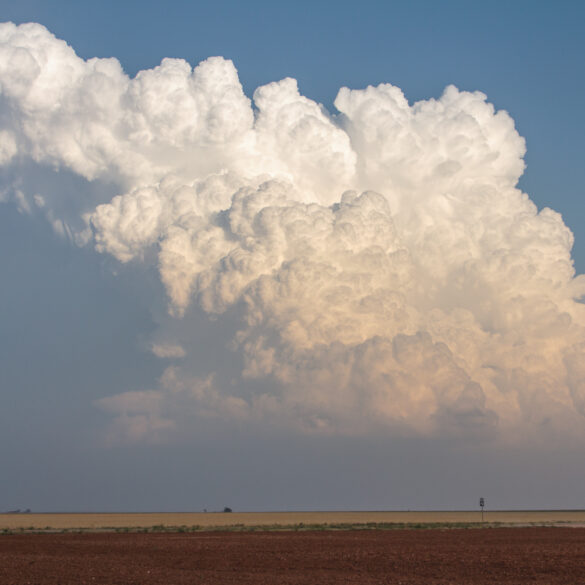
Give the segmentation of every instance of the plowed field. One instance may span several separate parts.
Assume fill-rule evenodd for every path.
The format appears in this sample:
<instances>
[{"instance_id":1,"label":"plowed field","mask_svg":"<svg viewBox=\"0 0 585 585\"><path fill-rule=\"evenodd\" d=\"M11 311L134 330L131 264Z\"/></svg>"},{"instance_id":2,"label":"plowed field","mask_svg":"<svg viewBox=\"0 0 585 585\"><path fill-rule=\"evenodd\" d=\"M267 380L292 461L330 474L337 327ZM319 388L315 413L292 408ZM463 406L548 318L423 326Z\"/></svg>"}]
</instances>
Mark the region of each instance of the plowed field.
<instances>
[{"instance_id":1,"label":"plowed field","mask_svg":"<svg viewBox=\"0 0 585 585\"><path fill-rule=\"evenodd\" d=\"M320 531L310 532L218 532L146 534L85 533L81 534L22 534L0 535L0 584L5 585L80 585L93 583L102 585L259 584L381 584L426 585L441 584L506 585L547 584L572 585L585 584L585 528L531 527L470 529Z\"/></svg>"}]
</instances>

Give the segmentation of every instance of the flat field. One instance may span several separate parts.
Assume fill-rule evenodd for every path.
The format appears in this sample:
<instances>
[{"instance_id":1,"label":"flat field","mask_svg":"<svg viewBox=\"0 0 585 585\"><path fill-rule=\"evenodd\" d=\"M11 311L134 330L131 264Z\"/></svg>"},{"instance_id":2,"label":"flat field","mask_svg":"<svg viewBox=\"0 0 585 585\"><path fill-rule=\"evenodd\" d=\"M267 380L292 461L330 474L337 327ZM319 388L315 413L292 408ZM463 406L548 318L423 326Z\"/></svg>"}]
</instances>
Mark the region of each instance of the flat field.
<instances>
[{"instance_id":1,"label":"flat field","mask_svg":"<svg viewBox=\"0 0 585 585\"><path fill-rule=\"evenodd\" d=\"M359 584L448 585L585 585L585 528L551 527L509 527L503 528L465 529L291 531L164 533L0 534L0 584L5 585L79 585L93 583L104 585L197 585L201 584L310 585Z\"/></svg>"},{"instance_id":2,"label":"flat field","mask_svg":"<svg viewBox=\"0 0 585 585\"><path fill-rule=\"evenodd\" d=\"M416 527L423 525L472 524L481 522L481 513L477 511L345 511L341 512L276 512L246 513L146 513L122 514L0 514L0 531L86 531L158 529L170 530L176 528L199 530L235 527L242 529L252 527L279 528L303 528L314 527L345 528L364 525L386 527L409 525ZM483 516L486 523L494 524L517 525L585 524L585 510L568 511L486 511Z\"/></svg>"}]
</instances>

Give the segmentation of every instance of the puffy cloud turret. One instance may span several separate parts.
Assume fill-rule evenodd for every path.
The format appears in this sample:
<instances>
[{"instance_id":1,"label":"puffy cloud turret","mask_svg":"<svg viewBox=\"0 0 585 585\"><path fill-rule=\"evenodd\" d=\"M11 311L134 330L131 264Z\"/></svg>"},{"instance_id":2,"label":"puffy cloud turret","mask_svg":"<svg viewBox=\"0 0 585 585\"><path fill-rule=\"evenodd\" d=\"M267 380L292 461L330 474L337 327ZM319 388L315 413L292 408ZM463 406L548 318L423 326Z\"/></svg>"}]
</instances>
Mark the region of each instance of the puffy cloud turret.
<instances>
[{"instance_id":1,"label":"puffy cloud turret","mask_svg":"<svg viewBox=\"0 0 585 585\"><path fill-rule=\"evenodd\" d=\"M215 56L194 67L179 59L164 59L159 66L128 79L116 59L80 59L68 45L37 24L17 25L0 25L0 164L9 177L24 163L56 168L95 183L82 202L50 185L41 193L27 193L17 181L6 191L26 210L39 207L60 230L123 262L155 263L168 297L171 318L189 323L189 311L196 306L218 322L217 336L226 335L222 322L233 323L227 352L236 357L229 377L218 371L192 372L189 365L203 342L196 330L175 340L171 324L151 346L159 358L174 360L156 390L126 393L103 400L102 406L129 425L129 437L175 432L188 417L209 416L269 421L318 432L366 433L375 428L410 433L488 436L525 425L582 433L585 410L585 306L578 301L585 292L584 278L575 276L571 254L573 235L555 211L537 208L516 186L524 168L525 145L509 115L487 103L485 95L448 87L440 98L410 104L399 88L386 84L360 90L340 89L333 113L300 94L295 80L289 78L257 88L252 101L245 96L232 62ZM77 223L69 219L71 208L78 211Z\"/></svg>"}]
</instances>

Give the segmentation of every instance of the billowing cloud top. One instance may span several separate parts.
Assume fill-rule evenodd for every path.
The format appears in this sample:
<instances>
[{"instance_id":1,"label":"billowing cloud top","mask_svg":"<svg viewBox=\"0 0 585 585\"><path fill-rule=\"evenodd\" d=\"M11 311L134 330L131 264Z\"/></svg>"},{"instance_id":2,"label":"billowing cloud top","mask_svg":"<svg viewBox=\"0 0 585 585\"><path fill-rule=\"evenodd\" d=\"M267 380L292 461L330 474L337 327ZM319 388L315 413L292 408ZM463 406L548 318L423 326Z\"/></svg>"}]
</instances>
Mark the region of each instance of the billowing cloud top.
<instances>
[{"instance_id":1,"label":"billowing cloud top","mask_svg":"<svg viewBox=\"0 0 585 585\"><path fill-rule=\"evenodd\" d=\"M538 208L516 186L524 168L525 145L507 112L495 111L484 95L447 87L441 98L409 104L399 88L386 84L359 90L341 89L335 101L336 115L300 94L295 80L288 78L256 89L252 102L244 94L232 61L212 56L194 68L181 59L169 59L130 80L116 59L83 59L39 24L0 24L0 164L11 183L4 186L3 198L15 198L23 210L41 209L58 230L123 262L155 262L168 296L171 320L189 323L190 311L197 306L220 324L222 319L237 320L228 351L238 371L225 377L220 370L193 373L189 365L204 341L194 331L175 339L171 325L151 347L158 357L173 360L157 388L104 398L98 405L115 415L127 437L137 438L173 432L200 416L272 422L308 431L358 433L388 429L400 433L489 435L547 428L582 434L585 412L585 306L578 301L585 292L584 277L575 277L571 253L573 237L557 212ZM27 193L21 173L31 165L75 174L95 185L80 199L51 185Z\"/></svg>"}]
</instances>

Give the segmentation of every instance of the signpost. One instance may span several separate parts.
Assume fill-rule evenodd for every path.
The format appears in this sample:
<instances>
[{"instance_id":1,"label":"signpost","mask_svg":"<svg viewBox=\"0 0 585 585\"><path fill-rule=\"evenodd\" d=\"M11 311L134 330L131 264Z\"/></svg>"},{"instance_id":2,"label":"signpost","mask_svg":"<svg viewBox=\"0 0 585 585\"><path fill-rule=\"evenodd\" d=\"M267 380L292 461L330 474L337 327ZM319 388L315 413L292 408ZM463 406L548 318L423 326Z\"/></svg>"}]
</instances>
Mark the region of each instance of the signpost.
<instances>
[{"instance_id":1,"label":"signpost","mask_svg":"<svg viewBox=\"0 0 585 585\"><path fill-rule=\"evenodd\" d=\"M484 519L484 513L485 499L482 497L480 497L479 504L481 508L481 520L483 523Z\"/></svg>"}]
</instances>

